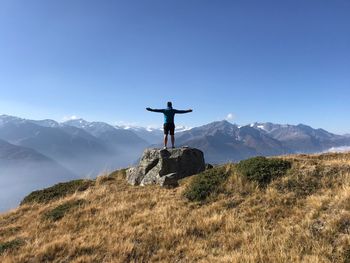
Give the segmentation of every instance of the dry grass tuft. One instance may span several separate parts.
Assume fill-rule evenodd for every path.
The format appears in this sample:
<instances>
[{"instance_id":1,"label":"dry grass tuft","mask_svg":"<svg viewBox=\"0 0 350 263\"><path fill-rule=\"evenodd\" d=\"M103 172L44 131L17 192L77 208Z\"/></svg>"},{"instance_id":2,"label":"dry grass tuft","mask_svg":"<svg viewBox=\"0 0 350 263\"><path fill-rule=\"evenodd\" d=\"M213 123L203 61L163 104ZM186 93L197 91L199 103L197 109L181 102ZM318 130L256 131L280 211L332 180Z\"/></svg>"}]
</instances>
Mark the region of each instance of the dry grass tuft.
<instances>
[{"instance_id":1,"label":"dry grass tuft","mask_svg":"<svg viewBox=\"0 0 350 263\"><path fill-rule=\"evenodd\" d=\"M14 211L0 215L0 262L163 262L350 262L350 154L327 154L323 155L296 155L279 157L292 163L291 169L283 176L275 178L262 189L258 183L239 174L232 164L213 169L212 174L228 173L227 179L220 182L220 191L216 191L214 199L209 196L206 202L191 202L182 195L195 179L191 178L184 179L176 189L163 189L158 186L137 187L126 185L124 170L100 177L84 191L75 191L43 203L31 202L24 204ZM49 213L57 213L59 220L42 220Z\"/></svg>"}]
</instances>

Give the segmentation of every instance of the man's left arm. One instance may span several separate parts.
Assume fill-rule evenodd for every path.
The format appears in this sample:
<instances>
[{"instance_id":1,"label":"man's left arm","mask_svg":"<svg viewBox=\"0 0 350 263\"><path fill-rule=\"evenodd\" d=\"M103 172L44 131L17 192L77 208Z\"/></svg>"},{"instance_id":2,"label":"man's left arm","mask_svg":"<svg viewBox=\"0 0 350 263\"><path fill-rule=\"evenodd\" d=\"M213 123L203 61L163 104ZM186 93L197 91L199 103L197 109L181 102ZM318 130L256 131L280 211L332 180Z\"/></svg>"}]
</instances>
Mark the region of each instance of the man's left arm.
<instances>
[{"instance_id":1,"label":"man's left arm","mask_svg":"<svg viewBox=\"0 0 350 263\"><path fill-rule=\"evenodd\" d=\"M188 113L192 112L194 110L190 109L188 110L175 110L175 113L181 114Z\"/></svg>"}]
</instances>

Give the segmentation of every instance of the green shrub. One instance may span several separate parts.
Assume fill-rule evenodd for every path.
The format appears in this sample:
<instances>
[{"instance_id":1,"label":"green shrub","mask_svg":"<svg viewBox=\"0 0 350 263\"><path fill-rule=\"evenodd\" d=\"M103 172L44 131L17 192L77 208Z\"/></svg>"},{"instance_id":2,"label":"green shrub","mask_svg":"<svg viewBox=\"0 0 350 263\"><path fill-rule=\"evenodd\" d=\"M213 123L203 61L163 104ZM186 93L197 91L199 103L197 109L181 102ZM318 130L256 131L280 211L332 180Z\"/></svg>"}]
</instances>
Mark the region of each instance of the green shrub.
<instances>
[{"instance_id":1,"label":"green shrub","mask_svg":"<svg viewBox=\"0 0 350 263\"><path fill-rule=\"evenodd\" d=\"M6 251L10 250L14 250L18 248L24 244L24 241L22 239L16 238L18 239L14 239L14 240L2 243L0 243L0 255L4 253Z\"/></svg>"},{"instance_id":2,"label":"green shrub","mask_svg":"<svg viewBox=\"0 0 350 263\"><path fill-rule=\"evenodd\" d=\"M265 186L271 182L275 178L285 175L287 171L291 168L291 164L289 161L278 159L270 159L263 157L255 157L240 162L236 167L238 172L249 180L258 182L259 186Z\"/></svg>"},{"instance_id":3,"label":"green shrub","mask_svg":"<svg viewBox=\"0 0 350 263\"><path fill-rule=\"evenodd\" d=\"M94 181L90 180L85 180L79 179L81 180L75 180L68 182L64 183L60 183L53 186L45 189L32 192L32 193L27 196L22 200L21 205L25 204L34 203L47 203L53 200L57 200L58 199L74 193L77 191L83 191L87 190L90 186L94 185Z\"/></svg>"},{"instance_id":4,"label":"green shrub","mask_svg":"<svg viewBox=\"0 0 350 263\"><path fill-rule=\"evenodd\" d=\"M281 182L277 182L275 185L276 189L283 193L292 192L294 192L297 196L301 198L305 197L314 193L320 188L322 187L322 185L319 179L315 177L307 176L293 176Z\"/></svg>"},{"instance_id":5,"label":"green shrub","mask_svg":"<svg viewBox=\"0 0 350 263\"><path fill-rule=\"evenodd\" d=\"M223 167L217 167L219 168L214 168L206 171L194 177L184 192L184 196L191 201L202 201L206 200L210 196L218 194L222 190L222 186L229 176L229 172Z\"/></svg>"},{"instance_id":6,"label":"green shrub","mask_svg":"<svg viewBox=\"0 0 350 263\"><path fill-rule=\"evenodd\" d=\"M0 238L7 236L12 236L18 233L21 229L21 227L16 226L14 227L6 228L1 230L0 233Z\"/></svg>"},{"instance_id":7,"label":"green shrub","mask_svg":"<svg viewBox=\"0 0 350 263\"><path fill-rule=\"evenodd\" d=\"M73 209L82 205L85 203L85 200L73 200L75 201L70 201L63 203L65 204L60 205L53 209L45 213L43 218L48 220L57 221L63 218L65 215L67 213Z\"/></svg>"}]
</instances>

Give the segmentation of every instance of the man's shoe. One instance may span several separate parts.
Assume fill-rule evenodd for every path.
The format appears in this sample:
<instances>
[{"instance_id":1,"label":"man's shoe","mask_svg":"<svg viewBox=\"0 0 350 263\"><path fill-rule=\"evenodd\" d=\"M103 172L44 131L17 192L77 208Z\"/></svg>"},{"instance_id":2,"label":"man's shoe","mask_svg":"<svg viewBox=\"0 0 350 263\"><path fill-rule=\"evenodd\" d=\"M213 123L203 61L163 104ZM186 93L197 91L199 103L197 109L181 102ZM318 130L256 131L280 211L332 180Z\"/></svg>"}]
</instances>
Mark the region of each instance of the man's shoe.
<instances>
[{"instance_id":1,"label":"man's shoe","mask_svg":"<svg viewBox=\"0 0 350 263\"><path fill-rule=\"evenodd\" d=\"M175 149L175 146L172 146L172 149Z\"/></svg>"},{"instance_id":2,"label":"man's shoe","mask_svg":"<svg viewBox=\"0 0 350 263\"><path fill-rule=\"evenodd\" d=\"M165 146L162 148L165 150L167 150L167 147Z\"/></svg>"}]
</instances>

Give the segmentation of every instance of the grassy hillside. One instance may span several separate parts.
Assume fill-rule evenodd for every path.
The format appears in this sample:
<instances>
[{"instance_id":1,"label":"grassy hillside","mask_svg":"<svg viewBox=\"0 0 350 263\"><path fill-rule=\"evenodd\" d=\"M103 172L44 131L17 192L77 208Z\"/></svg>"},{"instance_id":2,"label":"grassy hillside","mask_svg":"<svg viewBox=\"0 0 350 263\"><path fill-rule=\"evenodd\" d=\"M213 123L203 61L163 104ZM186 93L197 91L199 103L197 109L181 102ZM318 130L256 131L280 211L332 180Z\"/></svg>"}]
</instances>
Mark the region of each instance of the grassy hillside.
<instances>
[{"instance_id":1,"label":"grassy hillside","mask_svg":"<svg viewBox=\"0 0 350 263\"><path fill-rule=\"evenodd\" d=\"M0 216L0 262L350 262L350 154L327 154L325 155L303 155L283 157L268 163L264 160L257 160L237 165L229 164L209 170L199 175L183 180L177 189L163 189L157 186L137 187L126 185L124 170L100 177L95 181L78 181L53 187L44 191L36 192L26 198L18 209Z\"/></svg>"}]
</instances>

